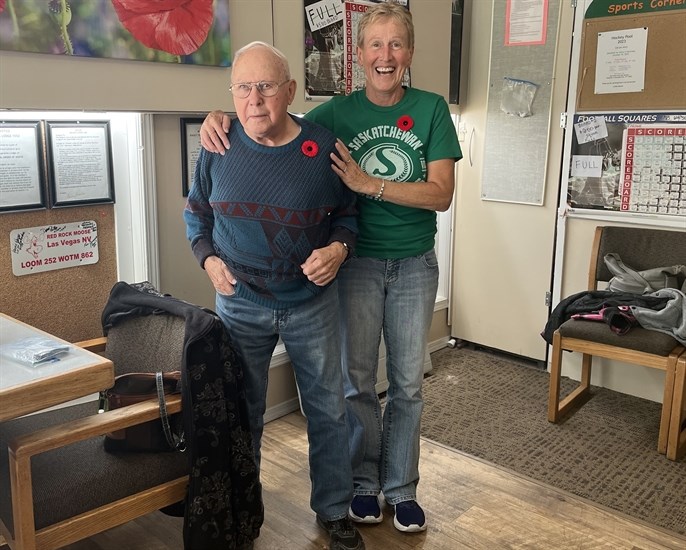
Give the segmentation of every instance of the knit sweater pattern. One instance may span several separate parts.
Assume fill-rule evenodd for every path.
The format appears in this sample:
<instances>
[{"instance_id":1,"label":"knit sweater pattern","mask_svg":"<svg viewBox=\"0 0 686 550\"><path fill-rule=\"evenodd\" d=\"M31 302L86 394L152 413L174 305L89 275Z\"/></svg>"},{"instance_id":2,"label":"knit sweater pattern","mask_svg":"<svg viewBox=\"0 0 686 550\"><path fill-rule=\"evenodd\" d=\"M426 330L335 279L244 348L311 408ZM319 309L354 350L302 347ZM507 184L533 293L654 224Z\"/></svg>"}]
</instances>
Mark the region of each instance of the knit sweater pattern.
<instances>
[{"instance_id":1,"label":"knit sweater pattern","mask_svg":"<svg viewBox=\"0 0 686 550\"><path fill-rule=\"evenodd\" d=\"M324 290L307 279L300 266L313 251L335 241L347 242L352 247L357 233L355 194L345 186L331 168L330 152L335 151L335 137L326 129L303 119L293 117L301 127L300 135L285 145L271 147L262 145L252 140L237 119L232 120L229 136L231 146L224 156L201 150L184 214L189 239L195 256L202 267L207 256L216 255L222 259L237 279L236 294L266 307L279 308L291 307L314 297Z\"/></svg>"}]
</instances>

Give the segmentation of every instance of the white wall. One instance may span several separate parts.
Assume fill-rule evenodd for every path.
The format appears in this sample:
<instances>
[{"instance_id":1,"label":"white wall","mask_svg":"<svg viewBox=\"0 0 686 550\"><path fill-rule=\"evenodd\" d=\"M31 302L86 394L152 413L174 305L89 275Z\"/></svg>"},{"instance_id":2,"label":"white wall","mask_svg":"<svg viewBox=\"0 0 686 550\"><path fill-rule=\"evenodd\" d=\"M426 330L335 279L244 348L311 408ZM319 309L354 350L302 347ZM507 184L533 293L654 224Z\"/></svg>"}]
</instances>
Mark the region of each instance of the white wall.
<instances>
[{"instance_id":1,"label":"white wall","mask_svg":"<svg viewBox=\"0 0 686 550\"><path fill-rule=\"evenodd\" d=\"M230 80L230 68L157 63L111 59L76 57L5 51L0 51L0 108L92 111L191 112L220 108L231 109L232 105L227 88ZM232 47L254 40L272 41L271 0L230 0L229 7Z\"/></svg>"},{"instance_id":2,"label":"white wall","mask_svg":"<svg viewBox=\"0 0 686 550\"><path fill-rule=\"evenodd\" d=\"M647 223L652 221L615 216L575 218L566 216L564 210L555 211L555 202L562 187L561 172L562 133L557 124L558 114L567 110L567 71L571 65L573 12L570 2L561 2L560 32L557 37L547 37L558 41L546 186L544 207L521 206L487 203L480 198L486 103L489 86L489 55L493 0L470 0L469 5L469 52L466 100L462 106L461 120L467 131L462 145L466 156L459 165L455 225L452 334L457 337L515 353L527 347L524 338L533 345L546 346L539 335L547 317L540 292L530 295L523 291L526 274L536 278L544 269L549 274L554 256L558 288L545 287L555 291L553 306L564 296L586 289L590 250L596 225L619 225ZM663 396L664 372L597 358L594 362L592 384L660 402ZM581 359L579 354L564 353L562 374L579 380ZM542 246L537 232L551 232ZM558 227L558 242L550 230L556 223ZM568 95L573 105L575 97L573 89ZM507 245L514 239L519 249ZM683 220L674 220L675 224L686 225Z\"/></svg>"},{"instance_id":3,"label":"white wall","mask_svg":"<svg viewBox=\"0 0 686 550\"><path fill-rule=\"evenodd\" d=\"M552 33L546 39L557 45L553 78L541 83L553 90L550 108L547 159L544 151L531 151L526 142L526 135L521 135L521 146L515 151L508 150L488 161L507 165L510 158L541 158L547 162L545 180L535 183L545 190L542 206L482 199L482 176L486 167L485 153L489 137L486 133L489 94L499 94L501 81L495 81L489 71L493 14L498 12L501 21L506 0L472 0L468 9L469 43L466 79L467 91L460 113L461 143L465 157L458 165L458 186L455 210L455 223L452 319L452 335L460 339L541 361L546 359L546 345L540 334L547 319L546 292L550 289L563 132L557 121L565 105L573 10L568 2L562 2L559 21L559 37ZM513 75L527 75L526 65L512 67ZM546 117L545 105L534 102L534 110L539 109L537 116ZM518 178L513 174L512 182L504 181L503 185L519 185Z\"/></svg>"}]
</instances>

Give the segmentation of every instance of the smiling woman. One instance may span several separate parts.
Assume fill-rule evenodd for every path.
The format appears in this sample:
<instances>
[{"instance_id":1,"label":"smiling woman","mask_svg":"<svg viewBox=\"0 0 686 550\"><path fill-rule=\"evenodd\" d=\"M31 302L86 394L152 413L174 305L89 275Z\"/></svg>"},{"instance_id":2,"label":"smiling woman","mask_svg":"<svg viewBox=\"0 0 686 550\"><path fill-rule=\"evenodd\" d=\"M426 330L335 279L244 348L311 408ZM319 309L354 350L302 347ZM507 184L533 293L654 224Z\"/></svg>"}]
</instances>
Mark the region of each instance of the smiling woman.
<instances>
[{"instance_id":1,"label":"smiling woman","mask_svg":"<svg viewBox=\"0 0 686 550\"><path fill-rule=\"evenodd\" d=\"M95 0L81 0L75 3L64 0L0 0L0 49L6 50L94 57L101 57L226 66L230 65L229 0Z\"/></svg>"}]
</instances>

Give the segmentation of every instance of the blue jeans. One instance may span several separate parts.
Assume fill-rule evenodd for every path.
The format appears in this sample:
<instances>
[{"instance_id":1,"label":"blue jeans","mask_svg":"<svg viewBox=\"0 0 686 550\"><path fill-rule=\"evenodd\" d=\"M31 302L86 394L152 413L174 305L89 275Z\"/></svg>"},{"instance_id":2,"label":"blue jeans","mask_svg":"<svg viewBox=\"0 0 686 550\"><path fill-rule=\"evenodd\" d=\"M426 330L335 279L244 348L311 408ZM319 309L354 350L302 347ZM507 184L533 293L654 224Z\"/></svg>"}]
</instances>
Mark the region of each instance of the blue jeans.
<instances>
[{"instance_id":1,"label":"blue jeans","mask_svg":"<svg viewBox=\"0 0 686 550\"><path fill-rule=\"evenodd\" d=\"M427 336L431 324L438 283L438 267L435 252L432 250L420 256L394 260L352 257L339 272L338 277L342 316L343 362L344 382L350 437L350 450L353 469L354 495L377 495L382 490L385 500L393 505L403 501L416 499L416 487L419 480L418 462L419 458L420 422L423 405L421 390ZM376 391L378 357L382 331L386 348L386 365L389 384L386 406L382 417L380 404Z\"/></svg>"},{"instance_id":2,"label":"blue jeans","mask_svg":"<svg viewBox=\"0 0 686 550\"><path fill-rule=\"evenodd\" d=\"M269 368L271 357L280 336L290 357L301 398L303 411L307 419L311 489L310 507L325 520L334 520L346 517L352 496L352 473L348 447L348 437L340 360L339 304L336 282L321 294L301 305L281 310L276 310L260 306L244 298L217 294L216 302L217 312L227 327L237 351L243 360L246 397L249 417L258 464L260 460L260 445L263 431Z\"/></svg>"}]
</instances>

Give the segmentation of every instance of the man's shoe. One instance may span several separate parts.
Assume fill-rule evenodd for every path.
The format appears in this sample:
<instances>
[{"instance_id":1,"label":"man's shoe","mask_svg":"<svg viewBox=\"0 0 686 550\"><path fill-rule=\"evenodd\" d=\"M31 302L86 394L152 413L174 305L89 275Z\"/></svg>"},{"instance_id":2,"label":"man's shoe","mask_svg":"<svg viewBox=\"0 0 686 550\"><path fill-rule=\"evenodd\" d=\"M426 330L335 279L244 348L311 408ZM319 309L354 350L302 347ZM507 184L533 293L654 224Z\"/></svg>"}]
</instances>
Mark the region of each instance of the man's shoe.
<instances>
[{"instance_id":1,"label":"man's shoe","mask_svg":"<svg viewBox=\"0 0 686 550\"><path fill-rule=\"evenodd\" d=\"M329 521L325 521L317 515L317 522L319 526L326 530L330 537L330 541L329 550L365 550L365 545L361 536L349 518L347 517L341 519Z\"/></svg>"},{"instance_id":2,"label":"man's shoe","mask_svg":"<svg viewBox=\"0 0 686 550\"><path fill-rule=\"evenodd\" d=\"M379 504L378 497L374 495L354 495L349 510L349 516L353 521L361 523L374 524L382 522L383 516Z\"/></svg>"},{"instance_id":3,"label":"man's shoe","mask_svg":"<svg viewBox=\"0 0 686 550\"><path fill-rule=\"evenodd\" d=\"M415 500L407 500L399 503L395 505L395 511L394 526L399 530L403 532L418 532L426 530L427 525L424 512Z\"/></svg>"}]
</instances>

